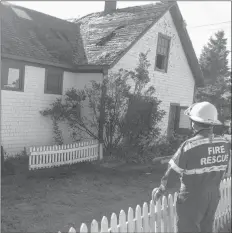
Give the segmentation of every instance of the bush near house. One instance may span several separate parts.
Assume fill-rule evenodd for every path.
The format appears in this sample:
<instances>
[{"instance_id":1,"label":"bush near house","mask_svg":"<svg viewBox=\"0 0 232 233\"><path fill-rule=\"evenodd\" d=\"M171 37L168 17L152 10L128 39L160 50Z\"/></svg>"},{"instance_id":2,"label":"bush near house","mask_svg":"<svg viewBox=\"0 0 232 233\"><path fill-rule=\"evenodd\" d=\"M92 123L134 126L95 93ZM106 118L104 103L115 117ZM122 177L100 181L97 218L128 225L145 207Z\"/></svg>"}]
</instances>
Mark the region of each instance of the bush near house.
<instances>
[{"instance_id":1,"label":"bush near house","mask_svg":"<svg viewBox=\"0 0 232 233\"><path fill-rule=\"evenodd\" d=\"M59 145L62 141L62 132L59 130L57 122L66 122L72 133L73 142L80 140L87 135L98 140L103 141L106 155L112 155L116 152L117 156L125 157L125 160L136 160L145 161L150 158L147 155L148 148L151 148L156 140L160 137L161 130L158 124L166 113L160 107L161 101L155 96L155 88L149 85L150 81L148 67L151 65L147 59L147 53L140 53L139 57L138 66L132 71L120 69L117 73L109 73L107 78L101 84L93 81L91 87L86 87L82 90L78 90L73 88L67 91L63 99L58 99L48 108L40 113L44 116L49 116L53 121L54 137ZM81 110L84 106L87 101L90 112L87 117L81 114Z\"/></svg>"}]
</instances>

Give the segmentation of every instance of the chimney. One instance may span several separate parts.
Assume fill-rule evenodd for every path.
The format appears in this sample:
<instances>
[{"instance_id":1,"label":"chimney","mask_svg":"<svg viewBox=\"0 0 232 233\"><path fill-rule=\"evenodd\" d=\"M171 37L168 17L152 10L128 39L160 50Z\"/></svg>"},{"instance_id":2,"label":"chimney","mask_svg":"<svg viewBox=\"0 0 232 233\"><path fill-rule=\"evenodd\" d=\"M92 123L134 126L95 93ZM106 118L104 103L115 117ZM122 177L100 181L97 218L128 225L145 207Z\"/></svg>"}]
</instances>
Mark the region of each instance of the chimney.
<instances>
[{"instance_id":1,"label":"chimney","mask_svg":"<svg viewBox=\"0 0 232 233\"><path fill-rule=\"evenodd\" d=\"M108 14L109 13L113 13L111 12L116 11L116 9L117 1L113 1L107 0L109 1L105 1L105 7L104 12Z\"/></svg>"}]
</instances>

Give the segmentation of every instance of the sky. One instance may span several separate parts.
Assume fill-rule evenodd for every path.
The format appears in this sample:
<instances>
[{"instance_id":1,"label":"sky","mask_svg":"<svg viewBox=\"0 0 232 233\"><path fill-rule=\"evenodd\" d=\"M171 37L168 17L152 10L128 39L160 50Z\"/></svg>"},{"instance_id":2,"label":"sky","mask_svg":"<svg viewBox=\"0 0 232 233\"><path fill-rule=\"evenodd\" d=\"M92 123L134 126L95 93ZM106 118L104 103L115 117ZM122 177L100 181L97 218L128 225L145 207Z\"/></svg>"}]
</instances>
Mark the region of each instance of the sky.
<instances>
[{"instance_id":1,"label":"sky","mask_svg":"<svg viewBox=\"0 0 232 233\"><path fill-rule=\"evenodd\" d=\"M178 4L181 11L183 17L187 24L187 29L193 44L197 57L199 57L201 53L203 46L206 45L210 37L214 35L218 30L225 30L225 35L228 40L228 48L231 52L231 2L229 1L178 1ZM95 12L104 11L104 1L9 1L10 3L21 6L63 19L78 18L91 13ZM117 8L124 8L130 6L142 5L146 4L155 3L155 1L117 1ZM229 55L229 66L231 66L231 53Z\"/></svg>"}]
</instances>

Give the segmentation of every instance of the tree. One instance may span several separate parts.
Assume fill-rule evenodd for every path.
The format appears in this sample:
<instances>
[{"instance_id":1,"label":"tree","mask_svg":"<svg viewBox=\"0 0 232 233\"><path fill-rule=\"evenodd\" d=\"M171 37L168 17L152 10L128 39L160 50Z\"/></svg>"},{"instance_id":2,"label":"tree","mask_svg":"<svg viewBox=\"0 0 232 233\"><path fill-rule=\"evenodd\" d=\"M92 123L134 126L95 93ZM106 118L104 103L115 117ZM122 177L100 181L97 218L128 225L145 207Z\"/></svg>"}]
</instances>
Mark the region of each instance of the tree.
<instances>
[{"instance_id":1,"label":"tree","mask_svg":"<svg viewBox=\"0 0 232 233\"><path fill-rule=\"evenodd\" d=\"M123 128L124 133L124 137L131 146L136 149L138 153L143 153L144 149L149 147L152 142L160 135L160 127L159 129L158 124L162 119L165 114L166 113L162 110L160 108L161 101L156 98L155 95L156 90L153 86L149 86L150 79L148 69L150 65L149 61L147 59L147 54L141 53L139 57L139 63L134 72L130 72L130 77L134 83L134 88L133 92L129 94L129 103L126 114L124 120L124 125L127 126Z\"/></svg>"},{"instance_id":2,"label":"tree","mask_svg":"<svg viewBox=\"0 0 232 233\"><path fill-rule=\"evenodd\" d=\"M231 118L231 72L229 71L228 62L227 55L228 57L229 52L226 47L227 45L227 39L223 37L225 37L224 31L219 31L215 34L215 38L210 37L208 44L203 49L199 61L204 77L205 84L204 87L198 88L195 96L197 101L208 101L215 105L219 112L219 119L223 122Z\"/></svg>"},{"instance_id":3,"label":"tree","mask_svg":"<svg viewBox=\"0 0 232 233\"><path fill-rule=\"evenodd\" d=\"M215 84L219 77L220 78L225 78L230 76L230 74L228 64L228 60L227 56L229 55L229 50L227 50L227 38L226 40L224 31L217 31L219 32L215 33L215 38L212 37L211 36L207 45L203 47L202 53L200 56L199 62L204 76L205 82L205 84Z\"/></svg>"},{"instance_id":4,"label":"tree","mask_svg":"<svg viewBox=\"0 0 232 233\"><path fill-rule=\"evenodd\" d=\"M166 113L159 108L161 101L155 97L155 91L154 87L149 87L150 79L148 69L150 65L147 59L147 54L141 53L139 56L139 61L138 65L134 71L130 71L122 69L116 72L110 72L102 83L98 83L93 80L90 87L86 87L82 90L78 90L73 88L67 91L63 99L58 99L48 108L40 113L44 116L50 116L53 121L57 122L61 121L66 122L71 129L74 141L78 140L77 137L82 132L95 139L99 140L100 135L98 131L103 130L103 141L105 150L110 153L122 143L125 138L133 138L133 142L139 142L143 145L142 141L146 142L150 140L154 140L154 137L159 135L160 131L158 123ZM87 115L81 114L81 110L87 103L89 111ZM140 106L148 106L142 111L133 111L131 106L137 106L141 110ZM55 133L57 131L57 124L53 123ZM104 109L104 118L99 114ZM132 111L134 117L128 117ZM103 120L103 125L99 123ZM61 138L58 134L57 138ZM104 101L101 100L103 96ZM104 95L102 95L104 89ZM99 126L103 128L101 130Z\"/></svg>"}]
</instances>

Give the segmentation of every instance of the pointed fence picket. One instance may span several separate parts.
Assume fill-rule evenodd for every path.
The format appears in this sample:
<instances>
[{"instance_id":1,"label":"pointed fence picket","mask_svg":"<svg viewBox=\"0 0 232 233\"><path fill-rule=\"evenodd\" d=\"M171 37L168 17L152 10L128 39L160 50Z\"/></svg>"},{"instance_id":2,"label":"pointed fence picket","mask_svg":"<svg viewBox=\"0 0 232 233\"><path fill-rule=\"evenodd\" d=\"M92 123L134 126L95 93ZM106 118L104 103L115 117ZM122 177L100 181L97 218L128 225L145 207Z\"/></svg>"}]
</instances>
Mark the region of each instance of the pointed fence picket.
<instances>
[{"instance_id":1,"label":"pointed fence picket","mask_svg":"<svg viewBox=\"0 0 232 233\"><path fill-rule=\"evenodd\" d=\"M170 233L177 232L176 227L176 206L177 192L173 195L169 194L168 197L163 196L162 200L157 201L155 204L151 200L149 205L145 202L142 208L138 205L136 206L135 213L131 207L128 210L127 217L125 211L121 210L118 219L116 213L112 213L110 221L104 216L100 224L100 229L97 220L93 220L89 230L86 224L83 222L80 228L80 233L136 233L161 233L165 232ZM221 199L219 203L215 218L214 225L214 233L226 226L230 225L231 219L231 177L222 181L220 186L221 194ZM78 232L72 226L68 233L74 233Z\"/></svg>"},{"instance_id":2,"label":"pointed fence picket","mask_svg":"<svg viewBox=\"0 0 232 233\"><path fill-rule=\"evenodd\" d=\"M89 140L91 141L86 141L73 144L49 146L37 147L31 147L29 157L29 170L54 167L65 165L89 161L93 161L98 159L102 159L102 145L96 140Z\"/></svg>"}]
</instances>

